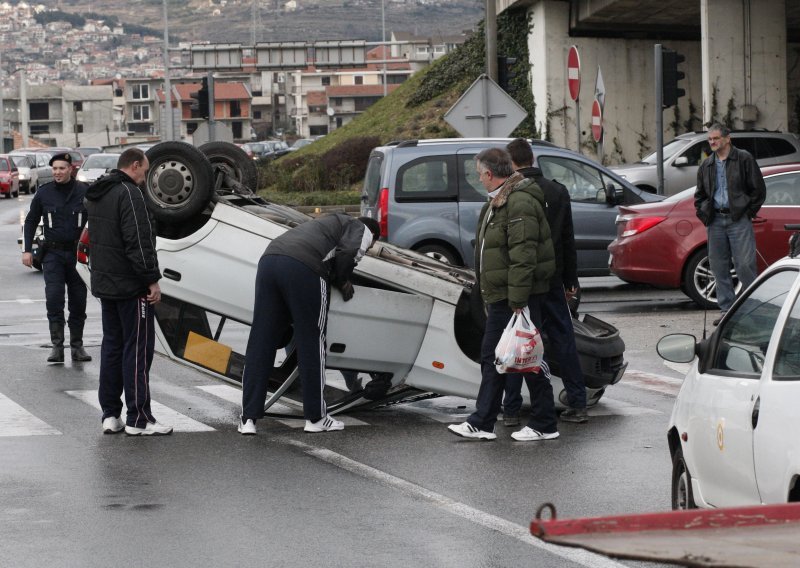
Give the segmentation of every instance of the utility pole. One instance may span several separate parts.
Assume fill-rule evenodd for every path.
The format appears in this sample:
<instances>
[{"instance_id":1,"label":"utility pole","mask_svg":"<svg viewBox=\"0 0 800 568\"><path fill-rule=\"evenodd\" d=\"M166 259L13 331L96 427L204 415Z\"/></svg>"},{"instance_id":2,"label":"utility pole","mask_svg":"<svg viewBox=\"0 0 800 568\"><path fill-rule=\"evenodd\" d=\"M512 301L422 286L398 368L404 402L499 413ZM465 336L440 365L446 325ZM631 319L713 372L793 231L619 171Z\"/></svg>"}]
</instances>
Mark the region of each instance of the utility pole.
<instances>
[{"instance_id":1,"label":"utility pole","mask_svg":"<svg viewBox=\"0 0 800 568\"><path fill-rule=\"evenodd\" d=\"M654 49L655 68L656 122L656 150L657 172L657 195L664 195L663 152L663 55L662 44L655 44Z\"/></svg>"},{"instance_id":2,"label":"utility pole","mask_svg":"<svg viewBox=\"0 0 800 568\"><path fill-rule=\"evenodd\" d=\"M73 125L75 137L75 146L76 148L80 146L78 132L78 122L77 107L77 103L73 100L73 117L74 125Z\"/></svg>"},{"instance_id":3,"label":"utility pole","mask_svg":"<svg viewBox=\"0 0 800 568\"><path fill-rule=\"evenodd\" d=\"M28 128L28 109L26 89L26 85L27 81L25 68L24 67L19 70L20 76L20 99L21 131L22 146L27 147L29 143L28 136L29 133Z\"/></svg>"},{"instance_id":4,"label":"utility pole","mask_svg":"<svg viewBox=\"0 0 800 568\"><path fill-rule=\"evenodd\" d=\"M0 49L0 150L4 153L6 152L5 143L5 121L4 117L5 113L4 105L3 92L3 81L2 56L2 52ZM12 140L12 150L13 148L13 138Z\"/></svg>"},{"instance_id":5,"label":"utility pole","mask_svg":"<svg viewBox=\"0 0 800 568\"><path fill-rule=\"evenodd\" d=\"M208 71L207 75L208 89L208 105L209 115L208 120L209 142L215 142L215 136L214 120L215 110L214 77L212 71Z\"/></svg>"},{"instance_id":6,"label":"utility pole","mask_svg":"<svg viewBox=\"0 0 800 568\"><path fill-rule=\"evenodd\" d=\"M170 63L169 48L168 19L167 0L163 0L164 34L164 84L165 106L165 118L166 140L170 141L174 140L173 123L173 115L171 97L171 86L169 69Z\"/></svg>"},{"instance_id":7,"label":"utility pole","mask_svg":"<svg viewBox=\"0 0 800 568\"><path fill-rule=\"evenodd\" d=\"M383 96L386 97L388 92L387 77L387 66L386 61L388 58L386 51L386 44L385 15L385 0L381 0L381 8L382 30L382 59L384 60L383 65Z\"/></svg>"},{"instance_id":8,"label":"utility pole","mask_svg":"<svg viewBox=\"0 0 800 568\"><path fill-rule=\"evenodd\" d=\"M486 0L485 5L485 28L486 50L486 73L493 81L497 81L498 76L497 69L497 50L496 41L497 33L496 10L495 0Z\"/></svg>"}]
</instances>

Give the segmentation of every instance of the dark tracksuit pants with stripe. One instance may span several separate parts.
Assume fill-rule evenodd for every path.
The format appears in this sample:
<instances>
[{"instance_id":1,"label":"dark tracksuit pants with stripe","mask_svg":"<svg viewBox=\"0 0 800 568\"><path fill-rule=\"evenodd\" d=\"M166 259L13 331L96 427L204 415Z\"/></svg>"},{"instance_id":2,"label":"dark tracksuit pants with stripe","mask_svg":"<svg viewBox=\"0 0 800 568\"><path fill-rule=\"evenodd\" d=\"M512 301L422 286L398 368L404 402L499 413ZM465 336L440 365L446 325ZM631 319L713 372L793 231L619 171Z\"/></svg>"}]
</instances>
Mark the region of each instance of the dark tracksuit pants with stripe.
<instances>
[{"instance_id":1,"label":"dark tracksuit pants with stripe","mask_svg":"<svg viewBox=\"0 0 800 568\"><path fill-rule=\"evenodd\" d=\"M121 397L124 392L127 409L126 425L143 429L148 422L156 422L150 410L149 372L153 359L155 338L154 331L154 307L143 297L129 299L117 300L101 299L103 334L101 351L99 399L103 413L102 419L120 416L122 409Z\"/></svg>"},{"instance_id":2,"label":"dark tracksuit pants with stripe","mask_svg":"<svg viewBox=\"0 0 800 568\"><path fill-rule=\"evenodd\" d=\"M292 323L294 327L294 341L297 349L299 372L303 395L304 417L308 420L317 421L327 415L324 398L326 347L325 337L327 320L329 290L327 281L301 262L291 257L279 255L265 255L260 258L256 280L253 320L248 341L242 385L243 391L242 420L263 418L269 376L273 370L277 348Z\"/></svg>"}]
</instances>

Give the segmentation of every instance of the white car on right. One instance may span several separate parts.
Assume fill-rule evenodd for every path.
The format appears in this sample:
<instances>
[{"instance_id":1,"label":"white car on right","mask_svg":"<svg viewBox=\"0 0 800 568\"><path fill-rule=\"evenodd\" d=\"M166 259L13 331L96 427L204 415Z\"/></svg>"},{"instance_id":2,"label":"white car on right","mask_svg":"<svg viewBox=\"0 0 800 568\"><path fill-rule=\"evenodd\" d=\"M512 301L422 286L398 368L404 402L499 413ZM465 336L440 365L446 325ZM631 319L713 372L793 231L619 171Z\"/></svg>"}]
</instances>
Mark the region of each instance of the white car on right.
<instances>
[{"instance_id":1,"label":"white car on right","mask_svg":"<svg viewBox=\"0 0 800 568\"><path fill-rule=\"evenodd\" d=\"M673 509L714 508L800 501L800 257L800 233L792 236L789 256L772 265L742 294L711 336L699 342L692 335L676 334L665 336L658 344L659 354L667 360L684 363L693 362L675 402L668 430L668 439L672 462L672 505ZM800 230L800 225L787 225L787 229Z\"/></svg>"}]
</instances>

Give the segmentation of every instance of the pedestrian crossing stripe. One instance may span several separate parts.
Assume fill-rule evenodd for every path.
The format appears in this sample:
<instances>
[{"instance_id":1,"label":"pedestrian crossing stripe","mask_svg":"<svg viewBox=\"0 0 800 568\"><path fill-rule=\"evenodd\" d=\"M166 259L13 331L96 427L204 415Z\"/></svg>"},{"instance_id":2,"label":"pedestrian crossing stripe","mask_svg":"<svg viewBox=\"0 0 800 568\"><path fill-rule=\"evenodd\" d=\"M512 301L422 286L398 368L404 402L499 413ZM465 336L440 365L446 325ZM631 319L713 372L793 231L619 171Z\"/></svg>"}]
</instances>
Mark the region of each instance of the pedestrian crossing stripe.
<instances>
[{"instance_id":1,"label":"pedestrian crossing stripe","mask_svg":"<svg viewBox=\"0 0 800 568\"><path fill-rule=\"evenodd\" d=\"M198 386L197 388L212 395L232 403L237 404L241 409L242 397L242 390L228 385L219 384L221 385L212 385ZM305 425L305 420L301 418L296 419L274 418L266 418L278 422L294 429L303 428ZM269 412L281 414L292 414L296 412L294 409L286 405L276 402L270 407ZM345 416L337 415L337 419L341 421L347 426L368 426L369 424L356 418Z\"/></svg>"},{"instance_id":2,"label":"pedestrian crossing stripe","mask_svg":"<svg viewBox=\"0 0 800 568\"><path fill-rule=\"evenodd\" d=\"M26 436L41 435L61 435L62 433L35 416L13 401L0 393L0 437Z\"/></svg>"},{"instance_id":3,"label":"pedestrian crossing stripe","mask_svg":"<svg viewBox=\"0 0 800 568\"><path fill-rule=\"evenodd\" d=\"M212 427L197 421L166 406L155 401L151 401L151 408L153 416L160 422L166 425L173 426L175 432L205 432L216 431ZM75 390L73 391L66 391L66 394L90 405L100 411L101 409L96 390ZM123 404L123 411L121 417L124 419L126 411Z\"/></svg>"}]
</instances>

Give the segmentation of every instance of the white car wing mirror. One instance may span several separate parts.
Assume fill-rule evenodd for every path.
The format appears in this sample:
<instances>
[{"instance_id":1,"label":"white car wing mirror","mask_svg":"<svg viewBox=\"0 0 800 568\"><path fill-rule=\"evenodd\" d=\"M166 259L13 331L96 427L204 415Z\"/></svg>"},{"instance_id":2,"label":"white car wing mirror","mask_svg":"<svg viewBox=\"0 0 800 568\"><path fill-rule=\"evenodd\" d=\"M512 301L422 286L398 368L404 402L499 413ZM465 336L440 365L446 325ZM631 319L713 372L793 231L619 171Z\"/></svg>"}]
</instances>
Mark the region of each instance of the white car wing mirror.
<instances>
[{"instance_id":1,"label":"white car wing mirror","mask_svg":"<svg viewBox=\"0 0 800 568\"><path fill-rule=\"evenodd\" d=\"M696 354L696 347L697 345L695 336L688 334L671 334L663 337L658 343L656 347L658 353L663 359L677 363L688 363L692 361Z\"/></svg>"}]
</instances>

